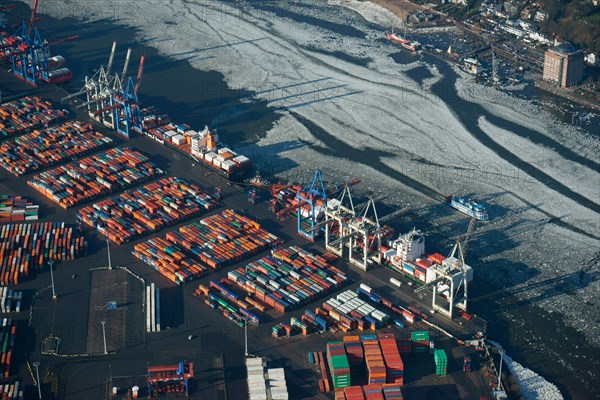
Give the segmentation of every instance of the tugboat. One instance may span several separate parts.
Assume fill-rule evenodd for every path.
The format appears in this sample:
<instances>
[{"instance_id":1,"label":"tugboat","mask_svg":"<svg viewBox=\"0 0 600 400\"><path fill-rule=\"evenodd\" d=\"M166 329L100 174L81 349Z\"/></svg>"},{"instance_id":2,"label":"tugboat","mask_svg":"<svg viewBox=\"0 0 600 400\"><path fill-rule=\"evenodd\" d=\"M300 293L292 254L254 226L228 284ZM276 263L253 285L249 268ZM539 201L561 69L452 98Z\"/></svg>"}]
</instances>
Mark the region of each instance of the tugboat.
<instances>
[{"instance_id":1,"label":"tugboat","mask_svg":"<svg viewBox=\"0 0 600 400\"><path fill-rule=\"evenodd\" d=\"M475 201L464 197L451 195L453 196L446 197L447 203L453 208L470 216L482 221L486 221L490 219L485 206Z\"/></svg>"}]
</instances>

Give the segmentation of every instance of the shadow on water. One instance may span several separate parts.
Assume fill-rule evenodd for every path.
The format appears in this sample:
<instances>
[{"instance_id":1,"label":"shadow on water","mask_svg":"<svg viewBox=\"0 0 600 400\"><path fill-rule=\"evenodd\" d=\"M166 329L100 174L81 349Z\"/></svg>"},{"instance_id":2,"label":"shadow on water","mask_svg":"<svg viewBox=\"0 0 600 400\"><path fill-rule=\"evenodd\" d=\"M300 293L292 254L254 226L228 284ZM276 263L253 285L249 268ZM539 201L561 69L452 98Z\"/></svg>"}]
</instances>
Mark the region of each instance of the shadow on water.
<instances>
[{"instance_id":1,"label":"shadow on water","mask_svg":"<svg viewBox=\"0 0 600 400\"><path fill-rule=\"evenodd\" d=\"M113 25L109 19L90 24L86 24L70 19L58 21L44 15L38 26L41 32L48 37L66 37L79 34L79 39L56 46L52 52L63 55L67 61L66 65L73 73L73 79L62 87L72 93L81 90L85 76L91 77L100 65L107 65L113 40L117 43L112 70L121 74L128 46L133 48L127 75L135 79L141 54L145 54L144 72L140 88L139 98L142 106L155 106L163 113L169 114L174 122L189 124L194 129L201 129L206 125L216 129L225 143L234 146L251 138L262 137L279 117L274 109L267 106L268 100L257 100L256 92L264 90L266 86L257 84L244 88L227 86L223 75L215 71L201 71L193 67L190 63L214 56L215 52L230 52L232 47L254 43L265 38L255 38L177 54L184 59L175 60L162 56L153 46L161 40L136 40L136 29Z\"/></svg>"},{"instance_id":2,"label":"shadow on water","mask_svg":"<svg viewBox=\"0 0 600 400\"><path fill-rule=\"evenodd\" d=\"M430 198L439 199L442 195L418 181L409 177L390 167L382 161L382 158L394 157L393 153L383 151L370 148L356 148L345 143L339 140L312 121L292 111L291 114L301 123L306 127L315 138L323 143L326 147L313 145L311 148L317 152L325 155L353 161L372 168L390 177L406 184L406 185Z\"/></svg>"},{"instance_id":3,"label":"shadow on water","mask_svg":"<svg viewBox=\"0 0 600 400\"><path fill-rule=\"evenodd\" d=\"M419 66L406 71L405 73L407 76L416 82L420 85L422 85L424 80L428 79L433 77L433 76L429 70L424 66Z\"/></svg>"},{"instance_id":4,"label":"shadow on water","mask_svg":"<svg viewBox=\"0 0 600 400\"><path fill-rule=\"evenodd\" d=\"M495 152L498 156L529 175L547 187L567 197L581 205L595 212L600 212L600 205L567 187L538 168L534 165L523 160L491 138L479 125L479 118L483 116L491 123L500 128L507 130L524 138L528 138L535 143L553 148L563 157L594 170L600 169L600 164L580 156L556 141L540 133L526 128L519 124L497 116L486 110L479 104L462 99L458 96L455 86L458 76L447 63L438 61L437 65L443 78L432 86L432 92L448 105L464 127L484 146Z\"/></svg>"}]
</instances>

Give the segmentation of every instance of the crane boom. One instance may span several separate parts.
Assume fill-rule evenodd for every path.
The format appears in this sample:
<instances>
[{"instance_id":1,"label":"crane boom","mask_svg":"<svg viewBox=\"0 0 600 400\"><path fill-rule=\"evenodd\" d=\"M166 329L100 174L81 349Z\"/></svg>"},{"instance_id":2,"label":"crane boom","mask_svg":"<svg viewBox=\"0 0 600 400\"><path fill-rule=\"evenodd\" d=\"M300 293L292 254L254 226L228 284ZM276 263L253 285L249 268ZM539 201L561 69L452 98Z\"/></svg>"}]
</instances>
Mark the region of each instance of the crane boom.
<instances>
[{"instance_id":1,"label":"crane boom","mask_svg":"<svg viewBox=\"0 0 600 400\"><path fill-rule=\"evenodd\" d=\"M111 105L104 108L100 110L98 110L93 113L94 116L97 116L105 112L118 108L121 105L118 103Z\"/></svg>"},{"instance_id":2,"label":"crane boom","mask_svg":"<svg viewBox=\"0 0 600 400\"><path fill-rule=\"evenodd\" d=\"M143 72L145 57L144 53L141 57L139 66L138 73L136 81L135 90L135 94L137 95L140 85Z\"/></svg>"},{"instance_id":3,"label":"crane boom","mask_svg":"<svg viewBox=\"0 0 600 400\"><path fill-rule=\"evenodd\" d=\"M124 66L121 77L121 82L125 82L125 79L128 68L129 60L130 60L131 48L128 48L126 57L125 61Z\"/></svg>"},{"instance_id":4,"label":"crane boom","mask_svg":"<svg viewBox=\"0 0 600 400\"><path fill-rule=\"evenodd\" d=\"M304 201L303 201L290 206L284 209L277 212L276 215L279 219L288 213L289 213L301 207L306 204L308 203Z\"/></svg>"},{"instance_id":5,"label":"crane boom","mask_svg":"<svg viewBox=\"0 0 600 400\"><path fill-rule=\"evenodd\" d=\"M111 70L115 52L117 43L116 41L113 41L111 52L109 58L108 64L107 65L106 74L109 75Z\"/></svg>"},{"instance_id":6,"label":"crane boom","mask_svg":"<svg viewBox=\"0 0 600 400\"><path fill-rule=\"evenodd\" d=\"M28 32L31 33L33 29L33 25L36 18L35 16L37 11L38 4L38 0L34 0L31 17L30 16L29 28Z\"/></svg>"}]
</instances>

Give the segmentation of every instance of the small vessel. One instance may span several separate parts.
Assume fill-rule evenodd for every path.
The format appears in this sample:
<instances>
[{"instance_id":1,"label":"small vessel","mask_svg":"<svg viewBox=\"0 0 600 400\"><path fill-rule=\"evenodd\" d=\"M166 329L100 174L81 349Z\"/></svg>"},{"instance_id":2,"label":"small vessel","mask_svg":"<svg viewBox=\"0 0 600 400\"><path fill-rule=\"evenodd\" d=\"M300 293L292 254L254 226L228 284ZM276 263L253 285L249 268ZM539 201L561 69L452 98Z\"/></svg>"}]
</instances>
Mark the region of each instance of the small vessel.
<instances>
[{"instance_id":1,"label":"small vessel","mask_svg":"<svg viewBox=\"0 0 600 400\"><path fill-rule=\"evenodd\" d=\"M257 169L255 175L251 178L246 180L246 184L247 183L257 186L269 186L270 182L266 179L262 178L259 171Z\"/></svg>"},{"instance_id":2,"label":"small vessel","mask_svg":"<svg viewBox=\"0 0 600 400\"><path fill-rule=\"evenodd\" d=\"M457 196L448 196L446 199L451 207L468 215L474 217L479 220L485 221L489 219L489 214L488 216L487 209L483 205L475 201L465 197Z\"/></svg>"},{"instance_id":3,"label":"small vessel","mask_svg":"<svg viewBox=\"0 0 600 400\"><path fill-rule=\"evenodd\" d=\"M406 30L406 25L405 30L404 36L394 32L392 28L391 32L386 32L386 37L390 40L395 42L399 44L404 48L414 52L421 49L421 43L407 39Z\"/></svg>"},{"instance_id":4,"label":"small vessel","mask_svg":"<svg viewBox=\"0 0 600 400\"><path fill-rule=\"evenodd\" d=\"M482 72L482 67L478 60L475 58L464 58L463 61L463 66L462 64L463 70L464 70L468 73L476 76L481 74Z\"/></svg>"}]
</instances>

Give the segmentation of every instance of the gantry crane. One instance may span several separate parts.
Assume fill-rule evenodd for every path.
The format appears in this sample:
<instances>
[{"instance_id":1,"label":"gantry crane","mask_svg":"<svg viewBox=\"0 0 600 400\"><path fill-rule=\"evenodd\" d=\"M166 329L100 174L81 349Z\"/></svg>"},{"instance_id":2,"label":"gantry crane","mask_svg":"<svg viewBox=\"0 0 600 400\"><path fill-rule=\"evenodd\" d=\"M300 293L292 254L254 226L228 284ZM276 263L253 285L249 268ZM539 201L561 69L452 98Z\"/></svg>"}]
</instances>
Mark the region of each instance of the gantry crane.
<instances>
[{"instance_id":1,"label":"gantry crane","mask_svg":"<svg viewBox=\"0 0 600 400\"><path fill-rule=\"evenodd\" d=\"M457 239L450 254L442 263L442 265L433 265L432 267L436 277L430 282L414 290L416 294L429 288L433 288L432 301L432 309L452 319L455 306L465 312L467 311L468 293L468 282L472 276L472 268L465 263L465 259L470 239L476 227L477 218L471 217L467 231L463 237ZM447 299L447 304L440 305L437 293L439 283L447 283L449 295Z\"/></svg>"},{"instance_id":2,"label":"gantry crane","mask_svg":"<svg viewBox=\"0 0 600 400\"><path fill-rule=\"evenodd\" d=\"M132 130L142 133L142 121L140 108L137 95L140 85L144 67L145 55L141 56L137 77L135 81L130 77L126 76L132 49L128 49L123 69L121 75L112 73L112 66L117 42L113 43L107 66L100 66L99 70L90 78L86 77L84 87L78 92L63 98L63 101L85 94L87 100L76 108L87 107L89 116L129 138Z\"/></svg>"},{"instance_id":3,"label":"gantry crane","mask_svg":"<svg viewBox=\"0 0 600 400\"><path fill-rule=\"evenodd\" d=\"M344 248L348 248L348 259L350 263L366 271L370 262L382 263L383 243L385 239L393 233L391 229L383 224L406 212L406 210L398 210L380 219L375 204L375 200L371 195L366 203L356 206L353 203L349 187L345 187L340 197L335 201L331 207L327 207L325 214L327 218L324 222L325 228L325 238L327 250L343 258ZM337 232L338 238L331 241L331 234ZM355 211L362 207L360 211Z\"/></svg>"},{"instance_id":4,"label":"gantry crane","mask_svg":"<svg viewBox=\"0 0 600 400\"><path fill-rule=\"evenodd\" d=\"M11 58L13 72L16 76L31 85L37 87L40 81L48 83L60 83L68 80L72 77L72 73L66 68L59 68L55 70L50 69L50 59L49 48L54 45L78 39L78 35L49 42L43 39L41 34L38 29L33 26L34 22L37 20L36 16L38 0L35 0L33 6L29 23L23 22L15 34L4 39L1 47L2 53L0 60Z\"/></svg>"},{"instance_id":5,"label":"gantry crane","mask_svg":"<svg viewBox=\"0 0 600 400\"><path fill-rule=\"evenodd\" d=\"M317 170L311 182L302 188L295 187L295 204L289 206L277 212L276 215L281 219L290 212L297 210L297 224L298 234L311 241L315 240L319 233L317 226L322 226L318 221L319 210L327 210L327 199L337 194L346 187L356 185L362 181L359 179L354 179L327 191L323 182L321 171ZM290 188L290 186L285 186L282 188ZM305 211L303 216L303 208Z\"/></svg>"}]
</instances>

